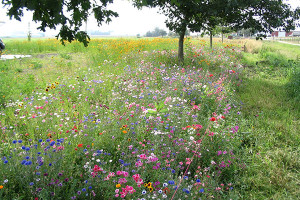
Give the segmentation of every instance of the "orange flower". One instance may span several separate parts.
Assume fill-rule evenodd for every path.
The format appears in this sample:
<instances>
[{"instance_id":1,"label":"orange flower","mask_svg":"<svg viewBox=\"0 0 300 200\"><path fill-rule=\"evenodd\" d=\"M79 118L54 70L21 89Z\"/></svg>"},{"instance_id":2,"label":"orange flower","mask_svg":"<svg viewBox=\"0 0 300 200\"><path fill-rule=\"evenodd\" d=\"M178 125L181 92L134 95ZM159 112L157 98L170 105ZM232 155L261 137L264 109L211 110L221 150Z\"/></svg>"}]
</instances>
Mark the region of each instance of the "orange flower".
<instances>
[{"instance_id":1,"label":"orange flower","mask_svg":"<svg viewBox=\"0 0 300 200\"><path fill-rule=\"evenodd\" d=\"M3 189L4 186L2 185L0 185L0 189Z\"/></svg>"}]
</instances>

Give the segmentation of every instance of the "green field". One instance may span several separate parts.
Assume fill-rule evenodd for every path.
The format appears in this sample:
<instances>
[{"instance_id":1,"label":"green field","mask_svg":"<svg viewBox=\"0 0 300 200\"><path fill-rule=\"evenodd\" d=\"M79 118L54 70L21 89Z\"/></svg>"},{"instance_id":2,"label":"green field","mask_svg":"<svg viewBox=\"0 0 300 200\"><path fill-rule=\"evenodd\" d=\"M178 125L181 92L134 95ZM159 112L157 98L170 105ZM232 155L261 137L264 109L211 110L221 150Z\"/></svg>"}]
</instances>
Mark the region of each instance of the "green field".
<instances>
[{"instance_id":1,"label":"green field","mask_svg":"<svg viewBox=\"0 0 300 200\"><path fill-rule=\"evenodd\" d=\"M215 41L214 48L210 50L208 41L201 38L186 38L185 43L185 57L184 64L178 64L177 55L178 40L169 38L116 38L104 39L92 39L87 49L77 41L63 46L55 39L34 40L30 42L23 40L4 40L6 47L4 54L30 54L31 58L8 60L0 60L0 128L1 132L0 199L186 199L300 199L299 176L300 163L299 159L300 95L300 47L271 41L233 40L223 44Z\"/></svg>"}]
</instances>

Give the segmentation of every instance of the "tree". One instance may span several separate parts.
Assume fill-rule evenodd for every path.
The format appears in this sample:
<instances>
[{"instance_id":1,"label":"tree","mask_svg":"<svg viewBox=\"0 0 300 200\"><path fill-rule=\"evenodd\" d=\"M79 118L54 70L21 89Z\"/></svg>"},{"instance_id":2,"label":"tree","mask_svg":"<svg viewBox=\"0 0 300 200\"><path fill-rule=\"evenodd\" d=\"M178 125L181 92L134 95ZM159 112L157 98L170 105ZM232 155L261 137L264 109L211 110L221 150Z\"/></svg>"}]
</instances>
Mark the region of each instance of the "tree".
<instances>
[{"instance_id":1,"label":"tree","mask_svg":"<svg viewBox=\"0 0 300 200\"><path fill-rule=\"evenodd\" d=\"M167 35L167 32L165 30L161 29L159 33L159 35L163 37Z\"/></svg>"},{"instance_id":2,"label":"tree","mask_svg":"<svg viewBox=\"0 0 300 200\"><path fill-rule=\"evenodd\" d=\"M111 10L105 9L109 3L113 3L113 0L41 0L2 0L2 4L8 8L8 12L7 13L10 18L14 18L17 20L21 21L21 17L23 16L23 10L33 11L33 20L36 22L42 22L38 29L44 32L47 27L51 29L56 29L57 26L61 25L61 29L56 37L61 39L61 41L64 45L64 41L72 42L73 40L77 40L84 43L86 47L88 44L89 37L86 32L80 30L82 23L86 21L91 12L93 13L96 20L99 26L102 25L103 22L108 23L112 20L112 17L116 17L119 15L117 13Z\"/></svg>"},{"instance_id":3,"label":"tree","mask_svg":"<svg viewBox=\"0 0 300 200\"><path fill-rule=\"evenodd\" d=\"M236 29L239 28L252 28L266 34L268 32L272 31L273 28L280 27L285 27L287 30L295 28L295 19L299 19L299 9L292 11L290 7L281 0L237 0L188 0L134 0L134 5L140 8L144 6L153 7L159 7L159 12L167 16L166 25L170 30L179 34L178 57L179 61L183 61L183 48L185 31L189 28L193 32L200 32L200 30L204 30L208 31L212 34L212 30L221 23L227 24Z\"/></svg>"}]
</instances>

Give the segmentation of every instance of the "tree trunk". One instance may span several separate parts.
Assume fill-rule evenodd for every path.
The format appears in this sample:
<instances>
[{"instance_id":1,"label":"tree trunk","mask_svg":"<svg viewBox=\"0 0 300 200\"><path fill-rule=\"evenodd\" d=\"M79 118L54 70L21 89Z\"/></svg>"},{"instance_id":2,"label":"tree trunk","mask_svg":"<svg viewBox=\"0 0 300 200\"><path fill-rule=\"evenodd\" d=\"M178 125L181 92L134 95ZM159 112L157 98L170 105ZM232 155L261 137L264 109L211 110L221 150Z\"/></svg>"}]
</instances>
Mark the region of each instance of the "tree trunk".
<instances>
[{"instance_id":1,"label":"tree trunk","mask_svg":"<svg viewBox=\"0 0 300 200\"><path fill-rule=\"evenodd\" d=\"M185 31L182 31L180 34L179 40L178 55L178 59L180 63L183 63L184 59L184 54L183 49L184 41Z\"/></svg>"},{"instance_id":2,"label":"tree trunk","mask_svg":"<svg viewBox=\"0 0 300 200\"><path fill-rule=\"evenodd\" d=\"M213 38L212 31L210 31L210 47L212 50L212 40Z\"/></svg>"}]
</instances>

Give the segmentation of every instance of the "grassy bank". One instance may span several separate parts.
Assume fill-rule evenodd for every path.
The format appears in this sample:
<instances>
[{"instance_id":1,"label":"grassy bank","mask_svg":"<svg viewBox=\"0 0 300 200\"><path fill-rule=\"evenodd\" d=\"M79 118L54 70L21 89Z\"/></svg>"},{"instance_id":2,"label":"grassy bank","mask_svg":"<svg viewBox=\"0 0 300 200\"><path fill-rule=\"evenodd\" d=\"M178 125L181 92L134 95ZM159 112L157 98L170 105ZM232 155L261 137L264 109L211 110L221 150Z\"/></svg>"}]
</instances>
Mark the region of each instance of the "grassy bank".
<instances>
[{"instance_id":1,"label":"grassy bank","mask_svg":"<svg viewBox=\"0 0 300 200\"><path fill-rule=\"evenodd\" d=\"M243 73L242 83L237 89L237 94L243 103L242 110L244 118L244 126L248 127L248 131L243 136L244 155L247 167L241 177L240 182L242 190L240 194L243 199L298 199L300 195L298 188L299 184L299 169L300 165L299 156L300 108L299 102L300 94L300 72L300 64L298 56L300 55L300 47L268 41L263 43L256 54L244 53L244 60L245 71Z\"/></svg>"}]
</instances>

